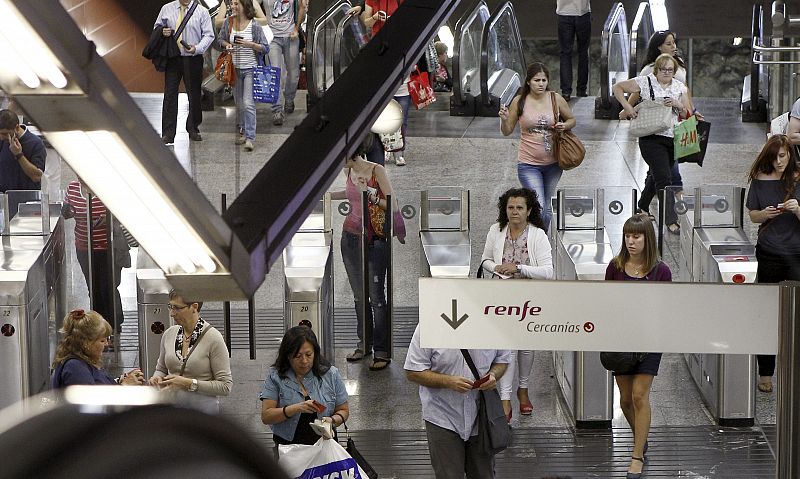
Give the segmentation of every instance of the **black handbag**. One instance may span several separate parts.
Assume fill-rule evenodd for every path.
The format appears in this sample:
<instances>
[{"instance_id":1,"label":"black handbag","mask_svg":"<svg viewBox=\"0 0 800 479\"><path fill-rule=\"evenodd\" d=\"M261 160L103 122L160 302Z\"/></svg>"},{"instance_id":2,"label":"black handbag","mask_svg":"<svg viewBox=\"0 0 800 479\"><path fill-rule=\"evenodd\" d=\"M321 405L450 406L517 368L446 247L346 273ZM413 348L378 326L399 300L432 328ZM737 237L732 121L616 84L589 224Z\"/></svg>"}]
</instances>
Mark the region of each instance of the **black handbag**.
<instances>
[{"instance_id":1,"label":"black handbag","mask_svg":"<svg viewBox=\"0 0 800 479\"><path fill-rule=\"evenodd\" d=\"M646 357L648 353L636 352L600 352L600 359L603 367L607 370L618 373L627 373L634 370Z\"/></svg>"},{"instance_id":2,"label":"black handbag","mask_svg":"<svg viewBox=\"0 0 800 479\"><path fill-rule=\"evenodd\" d=\"M358 450L353 440L349 435L348 429L345 423L343 423L347 437L347 441L345 450L356 462L360 468L364 471L369 479L378 479L379 475Z\"/></svg>"},{"instance_id":3,"label":"black handbag","mask_svg":"<svg viewBox=\"0 0 800 479\"><path fill-rule=\"evenodd\" d=\"M497 389L479 391L478 414L478 445L484 451L492 455L496 454L504 450L510 445L511 437L511 430L498 393ZM481 378L468 350L461 349L462 354L477 381Z\"/></svg>"}]
</instances>

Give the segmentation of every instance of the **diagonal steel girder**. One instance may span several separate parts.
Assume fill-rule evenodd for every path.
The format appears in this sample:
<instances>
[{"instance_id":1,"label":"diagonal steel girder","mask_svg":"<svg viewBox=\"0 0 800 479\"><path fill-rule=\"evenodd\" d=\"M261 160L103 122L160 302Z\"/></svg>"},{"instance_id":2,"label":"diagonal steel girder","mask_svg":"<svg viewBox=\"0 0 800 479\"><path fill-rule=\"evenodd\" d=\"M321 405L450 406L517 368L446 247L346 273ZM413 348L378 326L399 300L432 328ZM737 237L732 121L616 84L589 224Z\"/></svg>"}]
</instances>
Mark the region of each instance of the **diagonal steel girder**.
<instances>
[{"instance_id":1,"label":"diagonal steel girder","mask_svg":"<svg viewBox=\"0 0 800 479\"><path fill-rule=\"evenodd\" d=\"M251 279L249 287L253 291L261 284L269 266L278 260L284 248L340 171L343 159L353 152L421 54L429 40L457 6L460 0L405 0L378 34L367 44L344 72L233 203L223 216L249 254Z\"/></svg>"}]
</instances>

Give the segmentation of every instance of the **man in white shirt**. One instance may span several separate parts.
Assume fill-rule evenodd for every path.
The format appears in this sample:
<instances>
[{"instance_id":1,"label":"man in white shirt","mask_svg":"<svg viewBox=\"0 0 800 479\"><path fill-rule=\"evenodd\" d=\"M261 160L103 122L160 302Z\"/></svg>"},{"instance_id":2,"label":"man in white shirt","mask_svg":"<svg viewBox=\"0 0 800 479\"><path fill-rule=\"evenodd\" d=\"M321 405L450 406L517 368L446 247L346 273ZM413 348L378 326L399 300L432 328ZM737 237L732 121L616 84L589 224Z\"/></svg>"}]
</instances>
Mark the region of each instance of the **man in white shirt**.
<instances>
[{"instance_id":1,"label":"man in white shirt","mask_svg":"<svg viewBox=\"0 0 800 479\"><path fill-rule=\"evenodd\" d=\"M587 97L588 75L589 70L588 61L588 51L591 33L591 13L590 0L557 0L556 13L558 17L558 37L560 48L560 80L562 95L569 102L572 92L572 65L573 45L577 37L578 64L577 97Z\"/></svg>"}]
</instances>

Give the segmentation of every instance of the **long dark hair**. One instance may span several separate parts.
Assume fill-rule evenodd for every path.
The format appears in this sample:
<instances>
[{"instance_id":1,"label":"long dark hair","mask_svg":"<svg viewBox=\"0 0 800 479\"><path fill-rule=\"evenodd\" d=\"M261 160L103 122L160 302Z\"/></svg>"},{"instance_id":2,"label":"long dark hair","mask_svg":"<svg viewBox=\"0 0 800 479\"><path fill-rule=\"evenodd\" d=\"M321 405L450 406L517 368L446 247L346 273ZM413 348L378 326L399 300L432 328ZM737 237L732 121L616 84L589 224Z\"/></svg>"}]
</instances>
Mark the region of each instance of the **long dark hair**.
<instances>
[{"instance_id":1,"label":"long dark hair","mask_svg":"<svg viewBox=\"0 0 800 479\"><path fill-rule=\"evenodd\" d=\"M316 377L320 379L330 369L331 365L329 361L321 355L321 350L315 334L311 329L306 326L296 326L287 330L281 342L276 360L272 366L277 370L280 378L285 379L287 376L287 371L291 368L290 359L299 353L299 349L308 341L312 346L314 351L314 358L311 370Z\"/></svg>"},{"instance_id":2,"label":"long dark hair","mask_svg":"<svg viewBox=\"0 0 800 479\"><path fill-rule=\"evenodd\" d=\"M530 92L530 87L529 83L533 77L539 73L544 73L548 81L547 91L549 90L550 84L550 73L547 67L541 62L534 62L528 66L525 81L521 88L519 99L517 105L518 113L518 117L522 117L525 100Z\"/></svg>"},{"instance_id":3,"label":"long dark hair","mask_svg":"<svg viewBox=\"0 0 800 479\"><path fill-rule=\"evenodd\" d=\"M647 53L644 61L642 65L642 68L654 63L657 57L663 53L659 49L670 35L673 37L673 41L677 42L677 36L674 32L667 30L655 32L650 38L648 42ZM672 56L681 68L686 68L683 59L677 54Z\"/></svg>"},{"instance_id":4,"label":"long dark hair","mask_svg":"<svg viewBox=\"0 0 800 479\"><path fill-rule=\"evenodd\" d=\"M787 135L772 135L765 144L751 168L748 180L751 181L756 178L761 173L769 175L773 173L775 169L773 164L781 148L784 148L789 156L786 167L780 179L781 184L788 198L794 196L794 192L797 182L798 167L797 164L797 153L795 148L790 142Z\"/></svg>"},{"instance_id":5,"label":"long dark hair","mask_svg":"<svg viewBox=\"0 0 800 479\"><path fill-rule=\"evenodd\" d=\"M251 0L239 0L239 3L243 10L244 15L251 20L255 17L256 11L255 13L255 8Z\"/></svg>"},{"instance_id":6,"label":"long dark hair","mask_svg":"<svg viewBox=\"0 0 800 479\"><path fill-rule=\"evenodd\" d=\"M505 228L509 221L506 210L507 205L510 198L515 197L525 198L526 206L530 209L527 222L543 230L545 229L541 214L542 208L538 200L538 196L535 191L525 188L513 188L506 191L498 200L498 208L499 212L497 220L501 229Z\"/></svg>"}]
</instances>

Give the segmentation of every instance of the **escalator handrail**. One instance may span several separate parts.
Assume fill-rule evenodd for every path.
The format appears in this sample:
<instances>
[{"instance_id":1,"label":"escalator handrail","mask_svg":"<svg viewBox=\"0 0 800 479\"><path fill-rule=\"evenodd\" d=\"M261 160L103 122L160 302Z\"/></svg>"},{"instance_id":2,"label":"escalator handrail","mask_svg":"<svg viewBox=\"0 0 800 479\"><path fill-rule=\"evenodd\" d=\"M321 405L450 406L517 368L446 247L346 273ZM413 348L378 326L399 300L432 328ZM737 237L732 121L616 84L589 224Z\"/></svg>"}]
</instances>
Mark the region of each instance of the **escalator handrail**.
<instances>
[{"instance_id":1,"label":"escalator handrail","mask_svg":"<svg viewBox=\"0 0 800 479\"><path fill-rule=\"evenodd\" d=\"M337 25L336 32L334 37L333 62L333 67L334 83L341 73L341 44L343 36L344 26L356 16L355 12L346 15Z\"/></svg>"},{"instance_id":2,"label":"escalator handrail","mask_svg":"<svg viewBox=\"0 0 800 479\"><path fill-rule=\"evenodd\" d=\"M621 20L623 26L627 28L625 12L624 6L621 2L617 2L610 11L603 28L601 35L601 54L600 58L601 80L600 84L601 90L601 102L604 107L610 106L610 89L608 83L609 68L608 67L611 35L614 30Z\"/></svg>"},{"instance_id":3,"label":"escalator handrail","mask_svg":"<svg viewBox=\"0 0 800 479\"><path fill-rule=\"evenodd\" d=\"M338 0L330 5L323 15L320 16L314 23L313 28L308 29L306 65L307 75L308 93L314 100L318 100L316 79L314 62L315 56L314 46L317 29L328 21L333 14L341 8L343 4L347 5L348 9L352 6L349 0Z\"/></svg>"},{"instance_id":4,"label":"escalator handrail","mask_svg":"<svg viewBox=\"0 0 800 479\"><path fill-rule=\"evenodd\" d=\"M646 14L652 31L654 28L652 17L652 11L649 2L644 1L639 4L637 12L632 24L630 34L630 50L629 73L629 78L635 77L640 69L637 62L639 31Z\"/></svg>"},{"instance_id":5,"label":"escalator handrail","mask_svg":"<svg viewBox=\"0 0 800 479\"><path fill-rule=\"evenodd\" d=\"M489 34L493 26L497 21L506 11L510 11L510 17L512 21L514 38L513 39L516 43L518 52L520 56L520 63L523 67L522 78L522 82L524 82L527 68L527 64L523 53L521 37L513 5L510 0L507 0L497 8L484 25L483 28L481 42L480 78L481 90L481 100L484 105L491 105L491 100L488 85L488 50Z\"/></svg>"},{"instance_id":6,"label":"escalator handrail","mask_svg":"<svg viewBox=\"0 0 800 479\"><path fill-rule=\"evenodd\" d=\"M762 69L761 64L757 63L754 57L751 62L750 75L750 110L755 112L758 108L759 102L760 74ZM755 54L757 45L763 45L763 7L759 4L754 4L751 31L751 37L753 38L752 47Z\"/></svg>"},{"instance_id":7,"label":"escalator handrail","mask_svg":"<svg viewBox=\"0 0 800 479\"><path fill-rule=\"evenodd\" d=\"M459 105L463 105L466 99L465 93L461 90L460 53L460 49L461 39L466 30L479 15L482 9L489 13L488 6L484 0L477 0L472 8L459 18L455 25L455 30L453 51L452 66L453 78L457 80L453 82L453 97Z\"/></svg>"}]
</instances>

